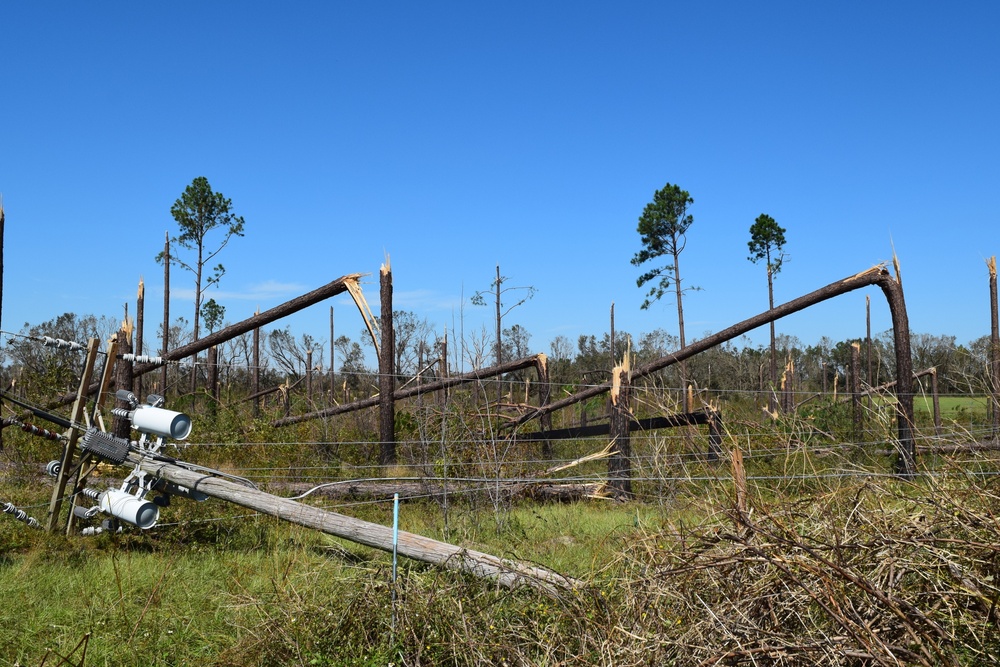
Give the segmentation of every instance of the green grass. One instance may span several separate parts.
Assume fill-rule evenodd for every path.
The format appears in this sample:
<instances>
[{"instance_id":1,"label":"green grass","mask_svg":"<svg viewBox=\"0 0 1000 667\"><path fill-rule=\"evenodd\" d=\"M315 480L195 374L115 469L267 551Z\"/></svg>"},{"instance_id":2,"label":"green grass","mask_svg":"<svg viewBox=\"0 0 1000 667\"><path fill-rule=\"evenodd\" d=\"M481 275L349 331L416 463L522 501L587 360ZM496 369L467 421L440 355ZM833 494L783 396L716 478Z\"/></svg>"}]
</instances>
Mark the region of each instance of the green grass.
<instances>
[{"instance_id":1,"label":"green grass","mask_svg":"<svg viewBox=\"0 0 1000 667\"><path fill-rule=\"evenodd\" d=\"M988 396L946 396L939 396L939 404L942 420L955 422L960 424L977 423L985 423L989 401ZM914 399L914 406L915 416L930 419L933 415L933 401L930 395L917 395Z\"/></svg>"},{"instance_id":2,"label":"green grass","mask_svg":"<svg viewBox=\"0 0 1000 667\"><path fill-rule=\"evenodd\" d=\"M686 665L725 656L730 664L750 664L764 654L738 652L784 640L788 654L767 664L844 664L846 655L874 650L883 664L916 664L904 652L880 653L882 642L908 650L914 638L937 651L936 635L891 605L905 602L929 615L950 639L939 644L954 664L988 664L1000 651L989 609L1000 597L996 584L1000 498L995 481L1000 464L993 453L926 456L920 463L937 474L910 482L885 477L892 465L885 455L817 436L814 426L840 427L844 415L836 412L763 423L729 419L727 448L737 442L746 456L751 512L742 518L734 510L734 486L728 462L710 463L688 456L678 465L672 442L635 439L633 449L648 455L636 460L636 501L588 500L563 504L522 501L494 504L484 496L456 496L446 509L432 501L403 502L399 516L402 530L546 567L579 580L582 588L551 597L528 588L510 591L473 576L403 559L394 597L391 555L212 500L202 503L174 500L155 529L93 538L51 536L2 515L0 523L0 666L56 665L88 636L86 665L348 666L401 665ZM27 466L3 479L5 498L43 519L50 486L22 482ZM265 456L293 454L297 449L264 448L211 452L225 462L257 457L246 466L274 466ZM344 504L329 507L386 526L392 521L390 503ZM830 637L849 637L844 647L829 645L830 655L795 651ZM942 411L973 411L975 403L942 401ZM837 612L846 609L865 615L867 626ZM593 452L593 443L582 443L568 457ZM661 460L647 453L665 447ZM822 605L809 594L823 590ZM585 469L599 473L603 461Z\"/></svg>"}]
</instances>

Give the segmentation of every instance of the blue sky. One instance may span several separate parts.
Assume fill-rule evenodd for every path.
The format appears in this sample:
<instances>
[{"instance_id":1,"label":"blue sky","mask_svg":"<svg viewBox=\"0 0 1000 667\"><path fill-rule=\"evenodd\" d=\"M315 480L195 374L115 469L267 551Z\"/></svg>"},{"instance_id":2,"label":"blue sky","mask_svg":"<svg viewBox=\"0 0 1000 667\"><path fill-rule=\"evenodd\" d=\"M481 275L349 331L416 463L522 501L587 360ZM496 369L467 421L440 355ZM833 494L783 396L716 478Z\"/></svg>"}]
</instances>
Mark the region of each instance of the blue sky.
<instances>
[{"instance_id":1,"label":"blue sky","mask_svg":"<svg viewBox=\"0 0 1000 667\"><path fill-rule=\"evenodd\" d=\"M393 270L396 309L411 311L440 329L490 328L491 309L469 305L470 295L491 285L497 263L512 285L533 285L538 293L504 322L525 326L537 351L547 352L554 336L603 335L614 302L617 328L634 334L678 327L672 298L643 311L631 258L639 248L636 220L656 189L673 182L692 193L694 222L680 263L684 283L701 289L685 298L687 336L698 338L767 309L765 269L746 260L750 224L764 212L786 228L788 262L774 284L779 304L898 255L913 332L954 335L962 344L989 333L988 258L1000 251L997 192L1000 181L1000 6L995 3L864 2L382 3L299 2L43 3L0 3L4 55L0 62L0 189L6 214L2 328L12 332L67 312L119 317L145 278L148 323L162 313L163 272L153 259L176 228L169 208L195 176L205 176L246 219L246 232L219 256L228 273L213 295L233 323L349 273L364 273L368 300L377 308L378 270L388 254ZM865 335L865 294L871 295L873 332L891 327L882 293L873 288L779 321L778 330L810 344ZM347 298L339 297L286 321L294 333L329 339L329 304L336 308L337 333L361 340L362 321ZM171 314L191 318L190 275L174 270Z\"/></svg>"}]
</instances>

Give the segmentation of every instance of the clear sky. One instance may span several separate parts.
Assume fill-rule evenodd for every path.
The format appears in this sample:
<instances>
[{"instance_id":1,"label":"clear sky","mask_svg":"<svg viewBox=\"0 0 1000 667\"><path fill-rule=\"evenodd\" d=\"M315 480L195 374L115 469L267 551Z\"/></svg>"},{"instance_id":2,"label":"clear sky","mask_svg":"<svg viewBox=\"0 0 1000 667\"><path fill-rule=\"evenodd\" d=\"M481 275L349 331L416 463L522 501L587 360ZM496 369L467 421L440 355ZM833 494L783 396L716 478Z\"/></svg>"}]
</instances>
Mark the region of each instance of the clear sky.
<instances>
[{"instance_id":1,"label":"clear sky","mask_svg":"<svg viewBox=\"0 0 1000 667\"><path fill-rule=\"evenodd\" d=\"M989 333L988 258L1000 252L997 197L1000 172L1000 4L993 2L632 2L583 2L327 2L1 3L0 8L0 189L6 214L2 328L12 332L68 312L119 317L145 278L148 323L162 316L163 271L153 259L176 228L169 208L196 176L205 176L246 219L246 232L218 257L228 271L214 297L232 323L350 273L363 273L369 302L378 308L378 268L390 256L397 309L411 311L441 330L490 327L491 309L469 305L469 296L490 286L498 263L509 285L532 285L538 293L504 321L528 329L534 351L547 352L554 336L603 335L614 302L617 328L637 335L658 328L677 333L675 303L669 297L645 312L631 257L640 249L636 221L656 189L672 182L691 192L694 220L680 264L685 286L702 288L685 297L687 338L700 338L767 309L766 269L748 261L749 227L764 212L786 228L788 262L775 281L775 302L784 302L898 255L913 332L954 335L963 344ZM778 322L778 330L813 345L824 335L836 341L865 335L865 294L871 295L873 332L891 327L882 293L873 287ZM287 321L294 333L329 339L329 304L336 308L337 333L361 340L362 320L344 296ZM191 276L174 269L172 315L191 318Z\"/></svg>"}]
</instances>

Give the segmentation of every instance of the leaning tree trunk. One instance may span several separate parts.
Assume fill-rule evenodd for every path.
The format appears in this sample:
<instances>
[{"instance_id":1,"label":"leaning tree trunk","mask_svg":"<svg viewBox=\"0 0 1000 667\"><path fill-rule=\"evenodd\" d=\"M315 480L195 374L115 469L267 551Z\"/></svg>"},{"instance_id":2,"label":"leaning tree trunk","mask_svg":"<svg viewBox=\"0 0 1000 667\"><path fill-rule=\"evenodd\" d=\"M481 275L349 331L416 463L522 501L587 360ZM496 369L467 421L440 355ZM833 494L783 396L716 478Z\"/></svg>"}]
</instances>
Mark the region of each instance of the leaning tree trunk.
<instances>
[{"instance_id":1,"label":"leaning tree trunk","mask_svg":"<svg viewBox=\"0 0 1000 667\"><path fill-rule=\"evenodd\" d=\"M474 382L523 369L537 366L541 354L502 364L501 366L475 370L464 374L444 378L435 382L403 388L395 391L393 397L397 401L424 393L446 390L451 387L467 383ZM323 418L357 411L379 405L380 396L373 396L355 402L333 406L317 411L276 420L270 424L274 427L283 427L319 418ZM539 408L540 414L544 414L544 408Z\"/></svg>"},{"instance_id":2,"label":"leaning tree trunk","mask_svg":"<svg viewBox=\"0 0 1000 667\"><path fill-rule=\"evenodd\" d=\"M768 323L840 295L868 286L878 285L886 296L893 322L897 378L911 378L912 374L908 320L901 285L884 266L878 266L831 284L699 340L669 355L633 370L632 379L649 375L744 334ZM912 381L897 385L897 413L900 454L897 469L906 474L914 473L915 449L912 432L913 416L913 400ZM523 415L506 426L513 429L548 412L553 412L581 402L609 391L612 383L607 382L587 389Z\"/></svg>"},{"instance_id":3,"label":"leaning tree trunk","mask_svg":"<svg viewBox=\"0 0 1000 667\"><path fill-rule=\"evenodd\" d=\"M312 291L250 318L229 326L193 342L160 355L163 360L168 362L185 359L212 346L217 345L299 311L314 304L347 291L349 283L356 284L362 274L349 274ZM134 366L134 375L139 376L160 367L161 363L144 363ZM68 404L75 399L76 394L68 394L55 401L50 407ZM88 395L97 391L97 384L92 384L88 390Z\"/></svg>"}]
</instances>

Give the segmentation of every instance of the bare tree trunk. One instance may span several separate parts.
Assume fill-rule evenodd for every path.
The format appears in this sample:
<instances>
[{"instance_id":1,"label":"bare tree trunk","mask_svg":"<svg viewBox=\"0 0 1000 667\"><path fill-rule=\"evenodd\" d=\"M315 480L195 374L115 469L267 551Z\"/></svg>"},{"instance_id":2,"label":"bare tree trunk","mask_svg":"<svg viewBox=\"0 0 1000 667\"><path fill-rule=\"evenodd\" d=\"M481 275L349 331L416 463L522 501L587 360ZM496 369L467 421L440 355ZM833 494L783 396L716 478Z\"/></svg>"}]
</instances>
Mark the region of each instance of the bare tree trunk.
<instances>
[{"instance_id":1,"label":"bare tree trunk","mask_svg":"<svg viewBox=\"0 0 1000 667\"><path fill-rule=\"evenodd\" d=\"M722 418L718 411L710 407L706 407L706 411L708 415L709 449L707 458L711 461L716 461L721 457L722 451Z\"/></svg>"},{"instance_id":2,"label":"bare tree trunk","mask_svg":"<svg viewBox=\"0 0 1000 667\"><path fill-rule=\"evenodd\" d=\"M870 296L866 295L866 382L869 386L873 386L876 380L873 376L872 357L871 319ZM869 407L873 406L874 397L869 394L868 401Z\"/></svg>"},{"instance_id":3,"label":"bare tree trunk","mask_svg":"<svg viewBox=\"0 0 1000 667\"><path fill-rule=\"evenodd\" d=\"M538 362L536 366L539 379L539 407L547 406L551 399L551 382L547 362L547 356L543 354L538 354ZM542 456L544 460L551 460L554 455L552 443L549 439L542 440ZM542 431L552 431L552 417L551 413L545 413L540 419Z\"/></svg>"},{"instance_id":4,"label":"bare tree trunk","mask_svg":"<svg viewBox=\"0 0 1000 667\"><path fill-rule=\"evenodd\" d=\"M860 356L860 345L856 342L851 342L850 369L851 393L854 440L855 443L862 443L863 417L861 399Z\"/></svg>"},{"instance_id":5,"label":"bare tree trunk","mask_svg":"<svg viewBox=\"0 0 1000 667\"><path fill-rule=\"evenodd\" d=\"M213 398L212 407L213 410L219 399L219 373L218 350L218 346L211 346L208 351L208 373L209 395Z\"/></svg>"},{"instance_id":6,"label":"bare tree trunk","mask_svg":"<svg viewBox=\"0 0 1000 667\"><path fill-rule=\"evenodd\" d=\"M115 386L122 390L133 391L134 383L133 366L129 363L117 363L115 367ZM123 325L116 334L116 348L118 354L127 354L132 352L132 344L125 326ZM131 431L131 424L128 419L115 416L112 425L112 433L120 438L130 439ZM127 402L118 400L116 407L127 407ZM104 363L111 363L110 359Z\"/></svg>"},{"instance_id":7,"label":"bare tree trunk","mask_svg":"<svg viewBox=\"0 0 1000 667\"><path fill-rule=\"evenodd\" d=\"M679 342L682 350L686 347L684 320L683 314L682 297L681 279L679 271L679 252L676 237L672 245L673 249L674 271L674 281L676 296L678 316ZM690 405L687 390L688 378L686 362L682 358L679 362L679 366L681 378L682 410L684 413L690 412Z\"/></svg>"},{"instance_id":8,"label":"bare tree trunk","mask_svg":"<svg viewBox=\"0 0 1000 667\"><path fill-rule=\"evenodd\" d=\"M608 460L608 488L617 499L626 500L632 498L630 423L633 417L630 409L631 397L631 378L628 359L625 359L621 366L615 366L612 372L615 381L610 392L612 407L610 423L610 435L615 451Z\"/></svg>"},{"instance_id":9,"label":"bare tree trunk","mask_svg":"<svg viewBox=\"0 0 1000 667\"><path fill-rule=\"evenodd\" d=\"M335 398L337 389L337 366L334 362L334 343L337 339L333 337L333 306L330 306L330 399L332 402Z\"/></svg>"},{"instance_id":10,"label":"bare tree trunk","mask_svg":"<svg viewBox=\"0 0 1000 667\"><path fill-rule=\"evenodd\" d=\"M941 415L937 376L937 369L933 368L931 375L931 387L932 393L933 415L936 436L941 436L942 430Z\"/></svg>"},{"instance_id":11,"label":"bare tree trunk","mask_svg":"<svg viewBox=\"0 0 1000 667\"><path fill-rule=\"evenodd\" d=\"M768 393L769 409L772 413L776 412L778 404L776 399L777 383L777 377L775 328L774 319L769 323L770 331L770 362L769 366L771 387ZM768 247L767 266L768 292L769 298L769 309L773 310L774 306L773 291L773 274L770 259L770 252Z\"/></svg>"},{"instance_id":12,"label":"bare tree trunk","mask_svg":"<svg viewBox=\"0 0 1000 667\"><path fill-rule=\"evenodd\" d=\"M306 388L307 398L310 405L313 405L313 388L312 349L306 351Z\"/></svg>"},{"instance_id":13,"label":"bare tree trunk","mask_svg":"<svg viewBox=\"0 0 1000 667\"><path fill-rule=\"evenodd\" d=\"M260 418L260 402L259 398L260 388L260 365L261 361L260 354L260 327L253 328L252 339L253 351L252 388L252 392L255 398L253 400L253 414L254 418ZM259 309L255 314L259 315Z\"/></svg>"},{"instance_id":14,"label":"bare tree trunk","mask_svg":"<svg viewBox=\"0 0 1000 667\"><path fill-rule=\"evenodd\" d=\"M610 310L610 355L611 367L613 368L617 365L616 344L615 319L615 309L614 302L612 302Z\"/></svg>"},{"instance_id":15,"label":"bare tree trunk","mask_svg":"<svg viewBox=\"0 0 1000 667\"><path fill-rule=\"evenodd\" d=\"M387 257L386 264L381 267L380 276L381 314L381 337L379 355L379 396L380 452L379 461L381 466L395 465L397 458L396 446L394 434L394 400L395 380L394 355L395 347L392 309L392 276ZM419 391L421 387L415 387Z\"/></svg>"}]
</instances>

